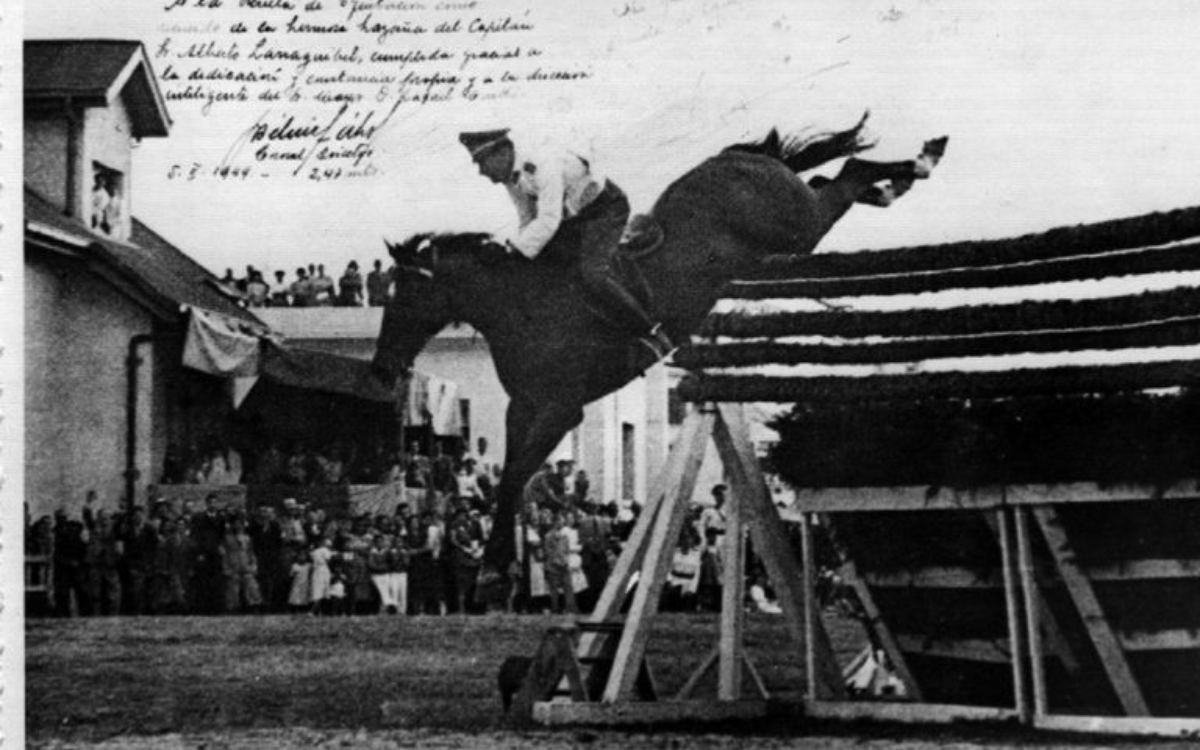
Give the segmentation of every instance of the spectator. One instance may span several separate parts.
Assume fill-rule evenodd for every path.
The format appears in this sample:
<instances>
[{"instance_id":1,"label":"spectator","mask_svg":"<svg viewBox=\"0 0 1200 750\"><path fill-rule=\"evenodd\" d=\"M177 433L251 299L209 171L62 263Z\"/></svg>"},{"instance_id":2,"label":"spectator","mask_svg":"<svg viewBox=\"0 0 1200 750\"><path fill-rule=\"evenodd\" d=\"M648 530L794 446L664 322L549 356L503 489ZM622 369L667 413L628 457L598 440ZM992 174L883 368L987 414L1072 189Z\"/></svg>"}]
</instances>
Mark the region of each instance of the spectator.
<instances>
[{"instance_id":1,"label":"spectator","mask_svg":"<svg viewBox=\"0 0 1200 750\"><path fill-rule=\"evenodd\" d=\"M296 272L297 278L291 285L289 289L292 305L296 307L308 307L315 305L313 283L309 278L308 273L303 267L299 267Z\"/></svg>"},{"instance_id":2,"label":"spectator","mask_svg":"<svg viewBox=\"0 0 1200 750\"><path fill-rule=\"evenodd\" d=\"M570 557L571 540L566 530L565 518L563 512L555 512L552 517L552 525L550 531L544 537L545 576L550 598L551 608L554 613L563 613L565 600L565 612L577 615L578 609L571 580Z\"/></svg>"},{"instance_id":3,"label":"spectator","mask_svg":"<svg viewBox=\"0 0 1200 750\"><path fill-rule=\"evenodd\" d=\"M332 574L331 563L334 557L334 553L332 549L332 540L328 537L321 537L311 553L311 583L310 596L312 604L312 613L321 615L330 605L325 600L329 598L332 584Z\"/></svg>"},{"instance_id":4,"label":"spectator","mask_svg":"<svg viewBox=\"0 0 1200 750\"><path fill-rule=\"evenodd\" d=\"M368 305L373 307L382 306L386 303L388 295L389 280L381 270L382 265L380 260L374 260L374 270L368 273L366 283Z\"/></svg>"},{"instance_id":5,"label":"spectator","mask_svg":"<svg viewBox=\"0 0 1200 750\"><path fill-rule=\"evenodd\" d=\"M410 552L407 542L407 534L398 533L393 536L387 556L389 583L395 613L406 614L408 610L408 571Z\"/></svg>"},{"instance_id":6,"label":"spectator","mask_svg":"<svg viewBox=\"0 0 1200 750\"><path fill-rule=\"evenodd\" d=\"M339 281L339 290L338 302L339 306L361 307L363 302L363 280L358 268L358 262L351 260L345 272Z\"/></svg>"},{"instance_id":7,"label":"spectator","mask_svg":"<svg viewBox=\"0 0 1200 750\"><path fill-rule=\"evenodd\" d=\"M430 509L422 513L417 534L410 540L411 548L411 569L413 576L416 613L436 614L444 615L446 610L442 572L442 556L444 537L444 529L436 513Z\"/></svg>"},{"instance_id":8,"label":"spectator","mask_svg":"<svg viewBox=\"0 0 1200 750\"><path fill-rule=\"evenodd\" d=\"M371 581L375 588L379 601L378 614L394 613L398 607L390 569L389 558L389 549L385 542L385 536L381 533L375 533L372 539L372 545L367 554L366 565Z\"/></svg>"},{"instance_id":9,"label":"spectator","mask_svg":"<svg viewBox=\"0 0 1200 750\"><path fill-rule=\"evenodd\" d=\"M258 583L263 603L268 611L281 611L286 605L289 564L285 561L283 531L274 508L268 505L259 507L255 516L247 528L253 547L258 565Z\"/></svg>"},{"instance_id":10,"label":"spectator","mask_svg":"<svg viewBox=\"0 0 1200 750\"><path fill-rule=\"evenodd\" d=\"M100 613L107 616L120 614L122 599L119 570L123 553L123 543L118 534L113 521L108 511L101 508L96 514L94 527L90 532L87 550L87 558L90 569L90 597L96 608Z\"/></svg>"},{"instance_id":11,"label":"spectator","mask_svg":"<svg viewBox=\"0 0 1200 750\"><path fill-rule=\"evenodd\" d=\"M464 615L467 611L467 603L471 601L483 554L483 541L466 510L460 508L455 515L449 538L451 547L451 558L457 603L457 612Z\"/></svg>"},{"instance_id":12,"label":"spectator","mask_svg":"<svg viewBox=\"0 0 1200 750\"><path fill-rule=\"evenodd\" d=\"M474 459L466 458L461 464L455 475L455 493L458 498L477 503L484 499L483 491L480 487L476 473Z\"/></svg>"},{"instance_id":13,"label":"spectator","mask_svg":"<svg viewBox=\"0 0 1200 750\"><path fill-rule=\"evenodd\" d=\"M89 595L89 573L86 567L87 547L84 525L79 520L69 520L64 509L55 512L53 565L54 610L57 617L69 617L72 612L72 599L75 605L74 610L81 616L92 615L91 599Z\"/></svg>"},{"instance_id":14,"label":"spectator","mask_svg":"<svg viewBox=\"0 0 1200 750\"><path fill-rule=\"evenodd\" d=\"M585 510L578 527L581 549L581 558L582 570L588 581L588 595L580 598L580 605L586 611L590 611L594 605L600 591L602 591L610 574L610 564L608 558L612 544L612 535L611 520L600 514L594 505L585 505Z\"/></svg>"},{"instance_id":15,"label":"spectator","mask_svg":"<svg viewBox=\"0 0 1200 750\"><path fill-rule=\"evenodd\" d=\"M163 521L160 531L160 541L156 548L150 588L154 604L154 612L161 614L182 614L187 606L186 582L189 578L188 562L191 556L188 539L184 526L175 519L168 517Z\"/></svg>"},{"instance_id":16,"label":"spectator","mask_svg":"<svg viewBox=\"0 0 1200 750\"><path fill-rule=\"evenodd\" d=\"M122 531L124 550L124 558L126 602L126 611L131 614L145 614L150 611L151 605L148 588L148 582L153 572L159 538L157 531L147 522L144 508L136 505L131 511L129 518Z\"/></svg>"},{"instance_id":17,"label":"spectator","mask_svg":"<svg viewBox=\"0 0 1200 750\"><path fill-rule=\"evenodd\" d=\"M295 556L290 568L291 582L288 597L288 605L292 612L312 611L311 584L312 565L311 560L311 554L306 548Z\"/></svg>"},{"instance_id":18,"label":"spectator","mask_svg":"<svg viewBox=\"0 0 1200 750\"><path fill-rule=\"evenodd\" d=\"M259 308L268 306L270 288L259 271L255 270L252 274L247 282L246 287L247 301L249 306L253 308Z\"/></svg>"},{"instance_id":19,"label":"spectator","mask_svg":"<svg viewBox=\"0 0 1200 750\"><path fill-rule=\"evenodd\" d=\"M288 307L291 303L291 298L289 292L289 287L285 283L285 271L281 270L276 270L274 275L276 280L276 290L269 296L271 306L282 307Z\"/></svg>"},{"instance_id":20,"label":"spectator","mask_svg":"<svg viewBox=\"0 0 1200 750\"><path fill-rule=\"evenodd\" d=\"M258 567L251 539L246 530L246 525L243 517L235 516L230 522L219 549L224 581L224 607L226 612L236 613L242 611L243 607L252 610L258 610L263 603L257 580Z\"/></svg>"},{"instance_id":21,"label":"spectator","mask_svg":"<svg viewBox=\"0 0 1200 750\"><path fill-rule=\"evenodd\" d=\"M695 611L700 577L701 555L694 529L685 526L681 532L679 542L675 551L666 589L668 608L677 611Z\"/></svg>"},{"instance_id":22,"label":"spectator","mask_svg":"<svg viewBox=\"0 0 1200 750\"><path fill-rule=\"evenodd\" d=\"M360 614L365 612L372 597L372 582L367 565L367 558L372 545L372 537L366 517L360 516L353 520L348 533L344 534L341 544L341 564L346 590L346 609L349 614Z\"/></svg>"},{"instance_id":23,"label":"spectator","mask_svg":"<svg viewBox=\"0 0 1200 750\"><path fill-rule=\"evenodd\" d=\"M220 556L221 545L225 535L225 520L220 510L220 501L216 494L210 493L206 496L204 510L192 517L190 532L193 559L191 584L189 588L193 598L193 610L198 613L207 614L219 613L224 607L224 588L223 573Z\"/></svg>"},{"instance_id":24,"label":"spectator","mask_svg":"<svg viewBox=\"0 0 1200 750\"><path fill-rule=\"evenodd\" d=\"M325 272L324 264L318 264L316 274L312 280L312 292L314 304L320 306L329 306L334 304L335 290L335 285L333 280Z\"/></svg>"},{"instance_id":25,"label":"spectator","mask_svg":"<svg viewBox=\"0 0 1200 750\"><path fill-rule=\"evenodd\" d=\"M532 509L539 511L544 509L556 512L565 509L565 500L558 488L557 476L553 466L547 462L539 472L529 480L524 491L526 504Z\"/></svg>"}]
</instances>

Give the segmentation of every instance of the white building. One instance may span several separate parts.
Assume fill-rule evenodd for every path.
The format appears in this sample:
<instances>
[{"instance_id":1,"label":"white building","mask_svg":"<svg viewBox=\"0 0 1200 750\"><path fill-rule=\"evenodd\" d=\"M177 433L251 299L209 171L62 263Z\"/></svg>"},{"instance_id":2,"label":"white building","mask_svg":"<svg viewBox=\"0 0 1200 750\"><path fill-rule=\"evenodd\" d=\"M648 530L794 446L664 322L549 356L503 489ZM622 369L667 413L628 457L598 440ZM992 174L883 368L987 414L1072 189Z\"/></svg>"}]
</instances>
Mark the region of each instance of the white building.
<instances>
[{"instance_id":1,"label":"white building","mask_svg":"<svg viewBox=\"0 0 1200 750\"><path fill-rule=\"evenodd\" d=\"M595 500L644 499L650 478L664 465L671 433L668 412L668 368L660 364L619 391L586 407L584 423L565 438L551 458L575 460L575 467L587 472ZM478 437L486 437L493 460L503 461L506 452L504 422L508 399L495 373L487 342L467 325L447 328L427 345L414 364L418 372L456 382L472 449ZM284 337L290 345L368 360L373 357L380 329L383 307L311 307L307 308L268 308L256 310L259 318Z\"/></svg>"}]
</instances>

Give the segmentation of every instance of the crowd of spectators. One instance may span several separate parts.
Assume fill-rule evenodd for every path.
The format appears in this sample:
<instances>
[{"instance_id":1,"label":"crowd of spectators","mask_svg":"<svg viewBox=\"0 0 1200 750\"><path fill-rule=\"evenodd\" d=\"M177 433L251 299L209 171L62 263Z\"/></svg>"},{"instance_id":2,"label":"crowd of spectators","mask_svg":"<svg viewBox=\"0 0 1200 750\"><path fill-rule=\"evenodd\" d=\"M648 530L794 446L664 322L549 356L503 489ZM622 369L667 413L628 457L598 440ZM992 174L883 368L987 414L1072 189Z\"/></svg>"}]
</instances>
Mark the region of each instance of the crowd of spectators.
<instances>
[{"instance_id":1,"label":"crowd of spectators","mask_svg":"<svg viewBox=\"0 0 1200 750\"><path fill-rule=\"evenodd\" d=\"M250 307L300 307L341 306L346 307L383 306L392 294L394 266L385 271L380 260L375 260L371 271L363 276L357 262L352 260L337 282L327 274L324 264L311 264L297 268L293 279L289 280L285 270L276 270L273 275L274 283L269 283L263 272L248 264L244 276L236 277L229 267L220 281L229 292L238 296Z\"/></svg>"},{"instance_id":2,"label":"crowd of spectators","mask_svg":"<svg viewBox=\"0 0 1200 750\"><path fill-rule=\"evenodd\" d=\"M385 467L378 479L424 489L420 507L401 501L392 513L352 513L286 498L277 505L226 504L216 492L177 507L161 498L117 511L101 506L94 492L89 493L79 518L69 518L64 509L26 525L26 553L47 561L46 592L27 603L30 615L219 614L262 612L325 615L477 613L493 607L516 611L587 612L592 608L637 517L637 506L595 502L587 475L568 461L545 465L527 484L515 534L519 560L508 572L515 585L499 600L484 603L475 591L485 545L495 530L492 519L499 469L486 459L486 441L480 441L477 454L450 456L436 443L430 456L413 451ZM695 505L681 535L664 591L663 608L687 611L720 610L725 487L717 485L710 505ZM333 448L330 459L300 451L253 468L296 483L346 481L352 467L338 462L339 451ZM197 453L199 466L231 478L241 470L232 450L213 443ZM763 611L777 611L758 572L751 568L753 602Z\"/></svg>"}]
</instances>

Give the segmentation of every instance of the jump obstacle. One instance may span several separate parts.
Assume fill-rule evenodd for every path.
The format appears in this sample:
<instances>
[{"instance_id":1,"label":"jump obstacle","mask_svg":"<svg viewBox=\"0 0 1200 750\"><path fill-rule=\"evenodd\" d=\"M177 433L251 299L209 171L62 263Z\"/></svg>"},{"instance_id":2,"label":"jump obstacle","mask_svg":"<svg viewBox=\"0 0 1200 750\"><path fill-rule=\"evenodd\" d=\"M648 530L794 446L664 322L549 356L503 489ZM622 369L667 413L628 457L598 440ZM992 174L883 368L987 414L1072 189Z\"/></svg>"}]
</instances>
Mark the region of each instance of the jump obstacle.
<instances>
[{"instance_id":1,"label":"jump obstacle","mask_svg":"<svg viewBox=\"0 0 1200 750\"><path fill-rule=\"evenodd\" d=\"M1003 240L770 260L768 279L732 283L698 339L675 357L688 370L679 394L694 405L591 617L548 634L517 705L543 724L677 721L692 718L752 718L789 710L819 717L930 721L1012 721L1039 728L1196 736L1200 731L1200 443L1191 388L1200 383L1200 281L1178 273L1200 270L1200 209L1187 209ZM720 633L716 646L676 696L661 696L645 653L662 589L709 437L714 438L730 484ZM877 645L905 687L903 698L850 700L815 597L815 531L830 541ZM748 534L777 591L793 649L804 655L806 678L799 704L777 700L746 656L743 640L743 545ZM759 470L741 405L747 402L793 403L793 427L804 447L829 447L796 457L788 476L800 489L791 517L801 525L803 560L797 560ZM717 669L716 700L691 698L705 672ZM1136 425L1173 424L1165 441ZM634 572L639 581L622 616Z\"/></svg>"}]
</instances>

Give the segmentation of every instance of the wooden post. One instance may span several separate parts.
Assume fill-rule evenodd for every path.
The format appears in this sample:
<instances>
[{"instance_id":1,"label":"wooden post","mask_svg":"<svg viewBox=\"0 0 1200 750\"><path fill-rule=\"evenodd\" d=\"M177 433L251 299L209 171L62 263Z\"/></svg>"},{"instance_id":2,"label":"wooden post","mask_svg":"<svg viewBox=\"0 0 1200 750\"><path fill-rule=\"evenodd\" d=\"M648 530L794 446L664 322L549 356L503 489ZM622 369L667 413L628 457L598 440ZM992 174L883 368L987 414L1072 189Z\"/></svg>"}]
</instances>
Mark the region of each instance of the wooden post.
<instances>
[{"instance_id":1,"label":"wooden post","mask_svg":"<svg viewBox=\"0 0 1200 750\"><path fill-rule=\"evenodd\" d=\"M1026 724L1030 723L1031 718L1025 686L1025 673L1022 661L1024 657L1023 638L1014 565L1012 534L1008 521L1008 512L1002 507L995 510L996 520L999 531L1002 573L1004 585L1006 620L1009 642L1010 657L1013 681L1014 703L1020 721Z\"/></svg>"},{"instance_id":2,"label":"wooden post","mask_svg":"<svg viewBox=\"0 0 1200 750\"><path fill-rule=\"evenodd\" d=\"M751 444L741 404L718 404L718 416L713 433L721 458L729 475L733 491L742 496L744 517L750 520L750 530L757 554L761 557L779 597L790 634L801 655L805 649L803 580L796 556L790 546L777 510L772 503ZM841 674L826 633L822 627L818 627L815 646L822 697L841 697L845 694Z\"/></svg>"},{"instance_id":3,"label":"wooden post","mask_svg":"<svg viewBox=\"0 0 1200 750\"><path fill-rule=\"evenodd\" d=\"M1130 668L1123 649L1103 612L1090 581L1080 566L1068 536L1052 506L1036 506L1033 511L1061 577L1073 602L1077 609L1117 696L1128 716L1149 716L1148 707Z\"/></svg>"},{"instance_id":4,"label":"wooden post","mask_svg":"<svg viewBox=\"0 0 1200 750\"><path fill-rule=\"evenodd\" d=\"M1033 713L1035 719L1043 717L1048 714L1048 704L1045 681L1043 645L1041 635L1040 597L1034 575L1033 561L1028 528L1028 513L1026 508L1018 506L1015 510L1016 536L1020 579L1025 609L1025 618L1034 704Z\"/></svg>"},{"instance_id":5,"label":"wooden post","mask_svg":"<svg viewBox=\"0 0 1200 750\"><path fill-rule=\"evenodd\" d=\"M693 429L681 436L682 452L677 471L667 478L663 501L657 513L642 563L638 585L614 659L611 673L602 700L608 703L632 699L643 663L646 644L665 579L668 575L678 539L704 456L713 419L711 413L701 413L700 417L693 421Z\"/></svg>"},{"instance_id":6,"label":"wooden post","mask_svg":"<svg viewBox=\"0 0 1200 750\"><path fill-rule=\"evenodd\" d=\"M744 564L745 550L742 510L746 505L745 499L735 490L728 501L726 513L726 530L723 541L722 600L719 641L718 700L736 700L741 696L742 674L742 643L744 612L745 568Z\"/></svg>"},{"instance_id":7,"label":"wooden post","mask_svg":"<svg viewBox=\"0 0 1200 750\"><path fill-rule=\"evenodd\" d=\"M815 552L811 526L813 518L812 513L801 513L803 592L804 607L805 669L806 687L805 696L809 701L818 699L817 660L815 647L816 635L818 624L817 620L820 616L819 603L816 596L815 575Z\"/></svg>"},{"instance_id":8,"label":"wooden post","mask_svg":"<svg viewBox=\"0 0 1200 750\"><path fill-rule=\"evenodd\" d=\"M614 621L619 616L633 572L641 567L652 528L663 502L669 480L682 472L692 445L697 441L706 442L711 431L713 418L711 413L697 409L692 411L686 418L676 442L669 453L666 466L656 477L637 522L622 550L589 619L594 622ZM600 648L600 636L593 632L584 632L580 640L579 654L594 657Z\"/></svg>"}]
</instances>

